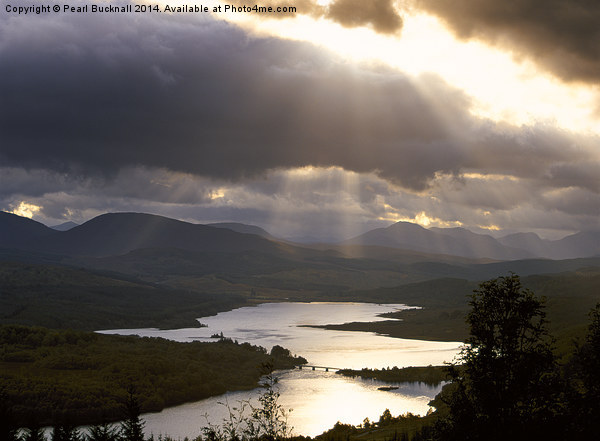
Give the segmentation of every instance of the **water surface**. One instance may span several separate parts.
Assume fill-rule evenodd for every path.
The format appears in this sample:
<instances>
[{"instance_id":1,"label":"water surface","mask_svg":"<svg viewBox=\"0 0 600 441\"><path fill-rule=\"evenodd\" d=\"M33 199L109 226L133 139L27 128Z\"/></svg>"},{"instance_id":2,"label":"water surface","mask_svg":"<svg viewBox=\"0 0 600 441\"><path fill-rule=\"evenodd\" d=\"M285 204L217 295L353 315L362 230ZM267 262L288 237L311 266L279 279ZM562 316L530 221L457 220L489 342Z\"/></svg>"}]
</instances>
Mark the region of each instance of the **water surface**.
<instances>
[{"instance_id":1,"label":"water surface","mask_svg":"<svg viewBox=\"0 0 600 441\"><path fill-rule=\"evenodd\" d=\"M386 305L359 303L314 303L270 303L241 308L198 319L207 327L171 330L135 329L100 331L106 333L131 334L166 338L182 342L198 340L209 341L212 334L220 334L236 340L270 348L275 345L280 345L305 358L313 365L352 369L438 365L453 359L461 344L457 342L436 342L393 338L366 332L327 330L305 326L388 320L377 315L408 307L400 304ZM386 408L394 415L406 413L425 414L429 409L428 403L439 391L441 387L431 387L421 384L399 384L399 389L392 391L381 391L376 388L384 384L378 381L347 378L331 372L304 370L279 372L280 403L293 410L288 419L296 434L315 436L330 428L337 422L359 425L366 417L376 421ZM237 406L239 402L255 399L260 390L228 393L224 395L166 409L159 413L144 415L147 434L168 434L174 437L196 437L207 423L206 415L213 424L218 423L228 414L222 403L227 402L232 406Z\"/></svg>"}]
</instances>

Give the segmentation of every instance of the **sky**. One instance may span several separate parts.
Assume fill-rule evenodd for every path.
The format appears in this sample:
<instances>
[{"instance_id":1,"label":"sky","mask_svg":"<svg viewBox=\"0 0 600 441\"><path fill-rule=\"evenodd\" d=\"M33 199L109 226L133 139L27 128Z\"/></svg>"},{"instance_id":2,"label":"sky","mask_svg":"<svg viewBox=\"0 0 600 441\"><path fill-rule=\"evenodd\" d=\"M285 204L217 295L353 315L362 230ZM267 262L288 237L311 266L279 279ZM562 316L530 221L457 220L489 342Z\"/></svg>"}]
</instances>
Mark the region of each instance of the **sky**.
<instances>
[{"instance_id":1,"label":"sky","mask_svg":"<svg viewBox=\"0 0 600 441\"><path fill-rule=\"evenodd\" d=\"M154 213L198 223L233 221L262 226L276 236L307 240L339 240L403 220L429 227L460 227L496 236L519 231L534 232L549 239L579 231L600 229L600 10L596 0L265 0L257 6L296 7L296 13L231 12L231 6L255 5L242 0L194 2L180 0L151 3L163 12L99 13L50 12L18 14L13 6L31 6L32 2L6 1L0 13L0 208L52 225L68 221L81 223L105 212L131 211ZM206 5L209 13L164 12L165 5ZM150 4L72 0L71 6Z\"/></svg>"}]
</instances>

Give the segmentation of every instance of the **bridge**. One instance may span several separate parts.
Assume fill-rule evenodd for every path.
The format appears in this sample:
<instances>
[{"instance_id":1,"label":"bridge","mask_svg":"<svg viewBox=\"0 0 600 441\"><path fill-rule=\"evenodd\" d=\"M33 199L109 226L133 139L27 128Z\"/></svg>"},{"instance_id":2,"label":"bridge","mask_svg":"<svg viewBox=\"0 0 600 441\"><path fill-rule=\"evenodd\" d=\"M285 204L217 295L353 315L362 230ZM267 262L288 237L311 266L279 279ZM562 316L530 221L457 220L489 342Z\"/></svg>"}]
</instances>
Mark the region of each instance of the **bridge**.
<instances>
[{"instance_id":1,"label":"bridge","mask_svg":"<svg viewBox=\"0 0 600 441\"><path fill-rule=\"evenodd\" d=\"M298 366L299 370L308 369L310 369L314 371L317 370L323 370L327 372L332 371L337 371L342 369L343 368L329 367L325 366L307 365L302 365Z\"/></svg>"}]
</instances>

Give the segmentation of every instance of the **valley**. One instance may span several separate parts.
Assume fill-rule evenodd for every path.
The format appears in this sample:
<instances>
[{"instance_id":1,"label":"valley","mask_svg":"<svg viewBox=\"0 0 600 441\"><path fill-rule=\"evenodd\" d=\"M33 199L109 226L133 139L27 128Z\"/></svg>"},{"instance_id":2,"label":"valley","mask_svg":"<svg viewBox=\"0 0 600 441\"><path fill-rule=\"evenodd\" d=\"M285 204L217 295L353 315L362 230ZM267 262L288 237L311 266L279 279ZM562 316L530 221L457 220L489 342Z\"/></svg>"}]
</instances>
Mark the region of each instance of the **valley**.
<instances>
[{"instance_id":1,"label":"valley","mask_svg":"<svg viewBox=\"0 0 600 441\"><path fill-rule=\"evenodd\" d=\"M198 339L196 332L214 332L215 328L199 328L217 317L258 306L307 304L408 305L410 309L387 310L365 319L296 323L297 329L345 336L356 344L367 335L391 340L457 345L468 337L469 329L465 320L469 307L469 296L481 281L513 273L521 275L523 286L544 297L550 330L556 338L556 354L566 361L571 356L573 339L585 336L588 312L600 299L600 252L592 237L580 250L574 250L582 235L570 241L537 242L530 255L514 247L514 239L499 240L457 230L409 228L414 240L384 238L391 231L408 229L404 224L341 243L301 244L278 240L262 229L242 224L196 225L152 215L129 213L104 214L82 225L68 225L63 232L12 214L0 213L0 323L3 334L49 333L60 340L63 333L106 330L170 338L185 329L184 341ZM70 393L111 395L92 377L102 358L111 359L96 346L113 337L96 334L63 334L87 336L75 340L95 342L76 357L78 345L60 351L73 355L53 355L54 349L21 347L4 351L3 376L12 400L22 401L23 410L33 398L17 397L15 390L26 388L50 398L45 388L51 383L62 385L60 396L68 397ZM171 381L172 395L165 389L142 389L144 412L241 389L254 388L259 376L251 368L238 365L229 375L245 372L243 383L228 379L215 388L174 396L181 388ZM39 416L39 422L50 423L59 417L47 409L58 406L77 421L90 422L118 418L118 403L113 398L102 417L100 407L81 415L62 405L50 404ZM359 375L360 369L439 364L449 360L441 356L433 360L395 361L388 347L377 364L367 366L367 360L337 367L355 369L347 375ZM138 340L119 340L118 345L133 344L129 364L155 364L141 355L146 345L163 343L145 338ZM297 350L289 340L242 337L234 329L224 334L243 344L280 345ZM141 374L108 364L103 368L122 373L107 377L120 384ZM95 392L76 391L75 384L86 378L98 385ZM172 365L175 374L193 383L183 360ZM294 397L294 384L303 384L301 376L284 379L287 393ZM410 381L429 381L430 369L412 374ZM232 342L230 346L222 343L226 361L240 347ZM430 232L440 246L422 246ZM17 372L27 373L29 383L24 387ZM314 354L297 352L312 362L319 359ZM157 351L181 351L175 345ZM334 379L329 377L320 379L325 387ZM51 360L65 358L62 368ZM206 366L197 369L204 376L209 375ZM267 323L277 312L260 320ZM463 251L454 247L459 240ZM155 428L166 422L156 420ZM287 325L272 325L283 330ZM24 410L18 418L25 421Z\"/></svg>"}]
</instances>

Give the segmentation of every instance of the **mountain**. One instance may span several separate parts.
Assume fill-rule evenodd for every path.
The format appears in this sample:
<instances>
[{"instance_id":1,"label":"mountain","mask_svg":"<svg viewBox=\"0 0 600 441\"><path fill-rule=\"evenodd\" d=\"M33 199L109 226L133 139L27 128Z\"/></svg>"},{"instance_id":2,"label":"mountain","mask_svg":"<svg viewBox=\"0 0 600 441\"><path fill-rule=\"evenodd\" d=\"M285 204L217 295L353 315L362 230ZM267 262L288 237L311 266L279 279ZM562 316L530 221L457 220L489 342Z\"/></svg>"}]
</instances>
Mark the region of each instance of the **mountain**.
<instances>
[{"instance_id":1,"label":"mountain","mask_svg":"<svg viewBox=\"0 0 600 441\"><path fill-rule=\"evenodd\" d=\"M581 257L589 257L600 256L600 231L588 231L573 234L558 240L545 240L540 238L534 233L519 233L513 234L499 238L498 241L505 245L527 249L538 256L553 259L571 259Z\"/></svg>"},{"instance_id":2,"label":"mountain","mask_svg":"<svg viewBox=\"0 0 600 441\"><path fill-rule=\"evenodd\" d=\"M148 248L176 248L195 251L241 252L247 250L276 253L281 251L282 246L257 235L240 233L227 229L189 223L155 215L136 213L111 213L99 216L81 225L63 232L55 231L36 222L16 216L0 224L1 237L0 246L20 248L32 251L78 256L106 256L123 254L137 249ZM5 230L5 224L11 228ZM10 233L15 233L13 238Z\"/></svg>"},{"instance_id":3,"label":"mountain","mask_svg":"<svg viewBox=\"0 0 600 441\"><path fill-rule=\"evenodd\" d=\"M553 249L553 255L559 255L563 258L568 258L594 256L600 256L600 231L589 231L585 232L580 232L550 243Z\"/></svg>"},{"instance_id":4,"label":"mountain","mask_svg":"<svg viewBox=\"0 0 600 441\"><path fill-rule=\"evenodd\" d=\"M375 229L342 243L346 245L377 246L383 246L436 254L444 254L469 258L486 258L498 260L509 260L535 258L558 259L571 259L600 256L600 231L579 232L559 240L546 240L542 239L534 233L518 233L505 236L497 239L489 235L475 233L463 228L433 228L427 229L418 225L406 222L399 222L386 228Z\"/></svg>"},{"instance_id":5,"label":"mountain","mask_svg":"<svg viewBox=\"0 0 600 441\"><path fill-rule=\"evenodd\" d=\"M56 231L36 221L10 213L0 211L0 246L8 248L13 247L19 247L19 245L30 245L37 241L51 236L58 233Z\"/></svg>"},{"instance_id":6,"label":"mountain","mask_svg":"<svg viewBox=\"0 0 600 441\"><path fill-rule=\"evenodd\" d=\"M456 228L434 228L428 230L450 236L460 241L463 247L467 252L471 252L480 257L498 258L503 260L508 259L535 257L538 256L526 248L510 245L506 245L501 243L490 235L474 233L466 229L458 227Z\"/></svg>"},{"instance_id":7,"label":"mountain","mask_svg":"<svg viewBox=\"0 0 600 441\"><path fill-rule=\"evenodd\" d=\"M254 234L266 238L270 239L274 239L276 238L265 230L257 226L240 223L230 222L224 222L222 223L215 223L207 224L207 226L218 228L223 228L231 230L239 233L250 234Z\"/></svg>"},{"instance_id":8,"label":"mountain","mask_svg":"<svg viewBox=\"0 0 600 441\"><path fill-rule=\"evenodd\" d=\"M371 245L403 248L426 253L445 254L470 258L488 258L500 260L507 260L534 257L536 255L526 250L503 245L491 236L473 233L468 230L461 228L443 229L437 228L427 229L416 224L405 222L399 222L386 228L377 228L343 243L367 246Z\"/></svg>"},{"instance_id":9,"label":"mountain","mask_svg":"<svg viewBox=\"0 0 600 441\"><path fill-rule=\"evenodd\" d=\"M497 239L501 244L512 247L526 249L530 251L537 256L546 257L552 255L552 247L548 242L540 238L537 234L529 232L530 233L517 233L508 235Z\"/></svg>"},{"instance_id":10,"label":"mountain","mask_svg":"<svg viewBox=\"0 0 600 441\"><path fill-rule=\"evenodd\" d=\"M49 227L51 228L58 231L67 231L77 226L79 226L80 225L76 223L71 221L67 221L69 222L65 222L58 225L53 226Z\"/></svg>"}]
</instances>

